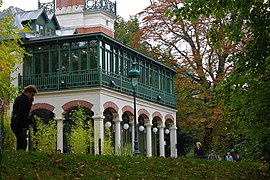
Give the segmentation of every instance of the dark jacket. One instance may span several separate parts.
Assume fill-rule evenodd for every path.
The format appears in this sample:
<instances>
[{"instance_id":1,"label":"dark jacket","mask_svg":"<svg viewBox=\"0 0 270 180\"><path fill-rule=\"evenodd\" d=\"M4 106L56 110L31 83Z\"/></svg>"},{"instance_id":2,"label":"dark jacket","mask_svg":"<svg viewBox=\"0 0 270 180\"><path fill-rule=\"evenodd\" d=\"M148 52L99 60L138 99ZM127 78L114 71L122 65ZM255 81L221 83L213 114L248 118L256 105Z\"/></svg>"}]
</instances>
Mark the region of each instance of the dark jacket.
<instances>
[{"instance_id":1,"label":"dark jacket","mask_svg":"<svg viewBox=\"0 0 270 180\"><path fill-rule=\"evenodd\" d=\"M28 128L29 114L31 108L31 104L28 97L24 94L22 94L16 98L14 103L13 105L13 109L11 122L11 126L14 128L19 129Z\"/></svg>"},{"instance_id":2,"label":"dark jacket","mask_svg":"<svg viewBox=\"0 0 270 180\"><path fill-rule=\"evenodd\" d=\"M199 149L197 148L194 149L194 157L199 158L203 158L204 157L204 153L202 148L200 147Z\"/></svg>"}]
</instances>

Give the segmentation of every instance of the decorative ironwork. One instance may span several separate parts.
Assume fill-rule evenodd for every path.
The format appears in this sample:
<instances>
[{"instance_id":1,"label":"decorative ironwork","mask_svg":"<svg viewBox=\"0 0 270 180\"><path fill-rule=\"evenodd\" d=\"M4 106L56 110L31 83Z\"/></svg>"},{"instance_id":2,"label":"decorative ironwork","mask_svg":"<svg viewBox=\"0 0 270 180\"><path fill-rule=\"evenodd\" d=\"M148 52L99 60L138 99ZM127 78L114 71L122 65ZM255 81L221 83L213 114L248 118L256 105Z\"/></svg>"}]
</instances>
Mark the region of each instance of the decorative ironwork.
<instances>
[{"instance_id":1,"label":"decorative ironwork","mask_svg":"<svg viewBox=\"0 0 270 180\"><path fill-rule=\"evenodd\" d=\"M38 2L38 8L40 9L44 9L47 14L54 14L55 12L55 0L51 1L53 2L41 3L40 0Z\"/></svg>"},{"instance_id":2,"label":"decorative ironwork","mask_svg":"<svg viewBox=\"0 0 270 180\"><path fill-rule=\"evenodd\" d=\"M85 0L85 10L103 10L114 15L116 15L116 2L114 3L108 0Z\"/></svg>"}]
</instances>

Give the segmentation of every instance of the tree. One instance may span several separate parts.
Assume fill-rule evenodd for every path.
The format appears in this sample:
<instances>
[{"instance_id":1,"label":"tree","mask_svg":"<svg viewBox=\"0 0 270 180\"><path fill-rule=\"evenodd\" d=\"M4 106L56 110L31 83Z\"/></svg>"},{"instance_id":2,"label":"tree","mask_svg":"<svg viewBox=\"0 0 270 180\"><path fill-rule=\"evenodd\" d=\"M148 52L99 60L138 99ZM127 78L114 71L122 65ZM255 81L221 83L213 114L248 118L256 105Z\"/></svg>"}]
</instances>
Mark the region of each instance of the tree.
<instances>
[{"instance_id":1,"label":"tree","mask_svg":"<svg viewBox=\"0 0 270 180\"><path fill-rule=\"evenodd\" d=\"M127 22L120 16L118 16L115 22L115 39L128 46L135 48L133 42L136 37L136 34L139 30L140 32L139 23L137 16L130 16L130 20L127 21Z\"/></svg>"},{"instance_id":2,"label":"tree","mask_svg":"<svg viewBox=\"0 0 270 180\"><path fill-rule=\"evenodd\" d=\"M237 51L240 47L228 40L224 35L226 20L219 20L218 24L213 23L214 19L202 16L195 21L186 20L180 21L175 21L175 16L168 13L178 9L185 3L181 0L156 0L140 14L143 19L141 24L142 34L141 43L149 44L148 50L156 52L156 49L158 49L157 59L176 69L178 73L175 80L175 90L178 102L178 123L183 130L192 127L197 130L198 140L203 140L204 147L208 150L212 149L211 145L214 141L219 142L218 138L222 135L223 122L220 117L221 111L219 104L214 98L215 90L216 86L223 80L230 71L232 67L228 62L229 56Z\"/></svg>"},{"instance_id":3,"label":"tree","mask_svg":"<svg viewBox=\"0 0 270 180\"><path fill-rule=\"evenodd\" d=\"M269 51L270 43L269 22L270 18L269 5L269 1L259 0L254 0L236 1L232 0L222 1L216 1L212 0L208 1L190 0L182 7L175 10L172 14L176 16L178 21L182 21L187 18L187 19L195 21L202 16L205 16L217 19L214 24L217 24L219 19L227 19L224 33L226 37L236 44L242 43L244 50L231 57L231 62L235 67L234 71L228 77L225 84L221 85L219 90L225 94L219 94L224 100L224 107L227 119L230 129L229 133L235 138L241 142L240 147L245 148L246 155L255 159L259 159L270 164L270 124L269 120L270 116L269 110L270 104L270 62Z\"/></svg>"},{"instance_id":4,"label":"tree","mask_svg":"<svg viewBox=\"0 0 270 180\"><path fill-rule=\"evenodd\" d=\"M15 96L17 88L10 83L13 79L9 76L16 70L16 65L20 63L22 58L25 53L24 49L21 46L22 42L20 38L21 32L27 32L27 28L19 29L13 25L13 21L15 17L11 15L10 11L0 12L0 49L0 155L1 153L0 162L1 165L2 161L2 154L4 142L4 118L3 114L5 109L4 107L5 103L4 100L11 100ZM0 0L0 8L2 5L2 0Z\"/></svg>"},{"instance_id":5,"label":"tree","mask_svg":"<svg viewBox=\"0 0 270 180\"><path fill-rule=\"evenodd\" d=\"M15 16L9 11L11 10L7 10L5 11L0 13L2 18L0 21L0 50L1 48L0 55L0 72L1 70L0 77L0 97L5 98L9 99L10 100L14 97L16 93L17 87L14 87L11 83L14 79L13 80L10 76L17 68L16 64L17 65L21 63L22 63L22 59L25 53L26 53L24 49L21 45L23 43L21 39L21 33L29 31L26 29L28 28L20 29L18 28L13 25L13 23ZM2 0L0 3L1 4Z\"/></svg>"}]
</instances>

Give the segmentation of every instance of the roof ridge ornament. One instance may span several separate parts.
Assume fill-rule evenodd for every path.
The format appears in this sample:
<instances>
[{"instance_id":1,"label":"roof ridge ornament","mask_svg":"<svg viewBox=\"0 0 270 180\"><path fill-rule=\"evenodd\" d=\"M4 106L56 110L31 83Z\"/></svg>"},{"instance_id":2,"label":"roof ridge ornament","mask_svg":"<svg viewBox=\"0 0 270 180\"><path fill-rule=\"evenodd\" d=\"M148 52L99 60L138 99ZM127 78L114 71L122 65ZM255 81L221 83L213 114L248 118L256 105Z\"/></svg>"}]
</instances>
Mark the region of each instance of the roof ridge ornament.
<instances>
[{"instance_id":1,"label":"roof ridge ornament","mask_svg":"<svg viewBox=\"0 0 270 180\"><path fill-rule=\"evenodd\" d=\"M41 3L40 0L38 0L38 9L44 9L47 14L55 14L55 0L50 1L52 2Z\"/></svg>"}]
</instances>

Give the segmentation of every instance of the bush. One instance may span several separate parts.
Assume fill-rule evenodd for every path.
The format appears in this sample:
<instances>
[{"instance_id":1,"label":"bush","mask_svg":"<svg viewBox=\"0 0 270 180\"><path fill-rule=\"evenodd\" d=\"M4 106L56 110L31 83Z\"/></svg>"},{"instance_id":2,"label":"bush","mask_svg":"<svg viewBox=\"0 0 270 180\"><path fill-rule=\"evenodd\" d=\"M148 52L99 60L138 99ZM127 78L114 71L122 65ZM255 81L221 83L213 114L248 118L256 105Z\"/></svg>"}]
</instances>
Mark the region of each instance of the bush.
<instances>
[{"instance_id":1,"label":"bush","mask_svg":"<svg viewBox=\"0 0 270 180\"><path fill-rule=\"evenodd\" d=\"M110 155L114 154L114 147L112 145L112 137L110 128L105 127L105 136L103 146L102 154L106 155Z\"/></svg>"},{"instance_id":2,"label":"bush","mask_svg":"<svg viewBox=\"0 0 270 180\"><path fill-rule=\"evenodd\" d=\"M128 143L130 144L127 144L123 146L121 146L117 148L115 153L117 154L115 155L124 156L132 156L133 155L132 144Z\"/></svg>"},{"instance_id":3,"label":"bush","mask_svg":"<svg viewBox=\"0 0 270 180\"><path fill-rule=\"evenodd\" d=\"M11 118L12 117L8 116L5 112L3 116L4 128L4 143L3 148L6 150L15 150L16 148L16 138L13 132L12 131L10 126L11 122Z\"/></svg>"},{"instance_id":4,"label":"bush","mask_svg":"<svg viewBox=\"0 0 270 180\"><path fill-rule=\"evenodd\" d=\"M87 122L87 117L85 114L83 107L78 104L77 109L71 111L71 118L70 118L74 123L71 128L71 131L69 135L68 136L71 152L76 153L86 153L88 150L89 149L91 154L92 149L92 145L94 141L93 128L90 121Z\"/></svg>"},{"instance_id":5,"label":"bush","mask_svg":"<svg viewBox=\"0 0 270 180\"><path fill-rule=\"evenodd\" d=\"M45 152L47 153L51 153L56 151L57 132L56 119L50 120L46 125L39 117L35 116L36 126L36 127L35 131L33 127L30 127L31 142L32 140L34 150L39 151Z\"/></svg>"}]
</instances>

